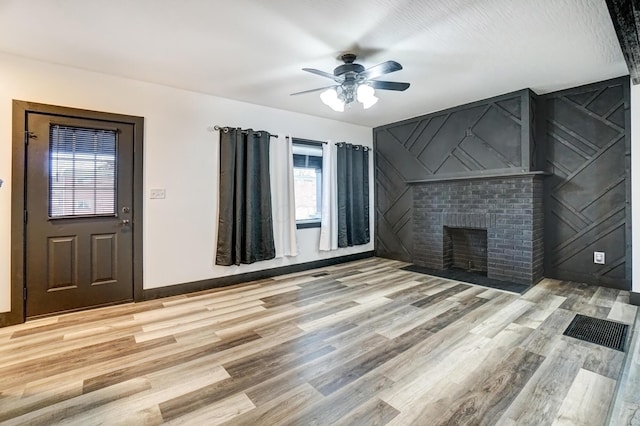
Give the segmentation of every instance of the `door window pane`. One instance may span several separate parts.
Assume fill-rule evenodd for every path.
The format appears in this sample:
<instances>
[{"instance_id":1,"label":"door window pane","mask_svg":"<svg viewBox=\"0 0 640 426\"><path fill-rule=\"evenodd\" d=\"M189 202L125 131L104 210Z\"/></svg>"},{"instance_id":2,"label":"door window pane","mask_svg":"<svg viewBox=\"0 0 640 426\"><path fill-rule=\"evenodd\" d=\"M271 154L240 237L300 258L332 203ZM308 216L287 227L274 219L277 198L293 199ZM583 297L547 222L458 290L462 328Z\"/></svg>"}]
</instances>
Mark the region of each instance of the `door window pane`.
<instances>
[{"instance_id":1,"label":"door window pane","mask_svg":"<svg viewBox=\"0 0 640 426\"><path fill-rule=\"evenodd\" d=\"M116 216L116 158L117 132L113 130L94 129L56 125L51 125L49 141L50 165L49 192L49 218L81 216Z\"/></svg>"}]
</instances>

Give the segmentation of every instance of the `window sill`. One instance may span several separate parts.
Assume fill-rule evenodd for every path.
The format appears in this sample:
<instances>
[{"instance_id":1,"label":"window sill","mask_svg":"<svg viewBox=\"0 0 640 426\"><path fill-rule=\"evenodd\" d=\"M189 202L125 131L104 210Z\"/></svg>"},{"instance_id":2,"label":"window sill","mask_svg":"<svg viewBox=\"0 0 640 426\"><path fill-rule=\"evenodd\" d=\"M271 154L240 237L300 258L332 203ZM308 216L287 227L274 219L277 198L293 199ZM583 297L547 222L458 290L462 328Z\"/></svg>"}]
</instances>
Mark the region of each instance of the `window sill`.
<instances>
[{"instance_id":1,"label":"window sill","mask_svg":"<svg viewBox=\"0 0 640 426\"><path fill-rule=\"evenodd\" d=\"M298 229L319 228L321 227L321 222L319 221L315 222L304 222L296 223L297 230Z\"/></svg>"}]
</instances>

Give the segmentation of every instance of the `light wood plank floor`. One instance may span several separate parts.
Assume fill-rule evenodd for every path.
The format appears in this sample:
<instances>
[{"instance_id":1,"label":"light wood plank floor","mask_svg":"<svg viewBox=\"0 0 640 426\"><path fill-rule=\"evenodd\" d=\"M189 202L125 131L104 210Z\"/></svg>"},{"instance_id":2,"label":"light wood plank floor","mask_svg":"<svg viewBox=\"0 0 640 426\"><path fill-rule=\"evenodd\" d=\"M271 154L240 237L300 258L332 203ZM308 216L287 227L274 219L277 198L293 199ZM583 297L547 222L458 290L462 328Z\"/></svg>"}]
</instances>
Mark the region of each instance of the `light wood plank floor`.
<instances>
[{"instance_id":1,"label":"light wood plank floor","mask_svg":"<svg viewBox=\"0 0 640 426\"><path fill-rule=\"evenodd\" d=\"M632 324L637 309L627 304L628 292L545 279L523 296L400 270L404 263L375 258L199 293L52 317L0 329L0 421L4 424L131 424L334 425L429 425L452 424L547 425L605 425L623 367L624 353L561 336L576 312Z\"/></svg>"}]
</instances>

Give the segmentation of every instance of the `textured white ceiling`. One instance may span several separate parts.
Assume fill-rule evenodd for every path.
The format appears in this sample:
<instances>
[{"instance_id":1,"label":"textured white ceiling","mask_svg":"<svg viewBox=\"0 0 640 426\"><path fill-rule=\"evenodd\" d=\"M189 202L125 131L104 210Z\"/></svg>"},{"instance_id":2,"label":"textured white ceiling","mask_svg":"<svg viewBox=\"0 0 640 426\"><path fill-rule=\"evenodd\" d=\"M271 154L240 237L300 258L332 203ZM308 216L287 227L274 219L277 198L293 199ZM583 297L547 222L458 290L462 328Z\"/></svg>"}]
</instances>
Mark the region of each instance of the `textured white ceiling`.
<instances>
[{"instance_id":1,"label":"textured white ceiling","mask_svg":"<svg viewBox=\"0 0 640 426\"><path fill-rule=\"evenodd\" d=\"M527 87L538 94L628 74L604 0L200 0L0 0L0 51L50 62L187 89L224 97L373 127ZM380 101L366 112L358 103L343 113L334 112L320 102L318 93L290 97L289 93L325 86L332 81L300 70L306 66L331 72L341 62L336 58L345 51L359 54L357 62L367 67L390 59L400 62L405 68L383 79L412 83L406 92L377 91Z\"/></svg>"}]
</instances>

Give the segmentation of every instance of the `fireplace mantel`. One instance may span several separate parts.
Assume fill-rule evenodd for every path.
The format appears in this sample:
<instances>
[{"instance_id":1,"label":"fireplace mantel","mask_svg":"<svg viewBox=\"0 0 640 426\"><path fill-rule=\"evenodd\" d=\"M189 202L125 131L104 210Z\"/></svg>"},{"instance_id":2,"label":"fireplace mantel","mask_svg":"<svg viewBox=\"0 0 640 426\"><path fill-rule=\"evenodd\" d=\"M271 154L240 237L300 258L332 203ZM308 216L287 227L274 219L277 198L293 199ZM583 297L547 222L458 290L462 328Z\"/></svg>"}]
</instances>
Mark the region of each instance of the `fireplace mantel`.
<instances>
[{"instance_id":1,"label":"fireplace mantel","mask_svg":"<svg viewBox=\"0 0 640 426\"><path fill-rule=\"evenodd\" d=\"M456 176L448 176L434 175L431 177L424 179L407 181L406 184L413 185L427 183L468 180L502 179L535 176L543 176L550 175L549 173L541 171L525 172L512 172L496 173L493 170L492 173L472 175Z\"/></svg>"}]
</instances>

